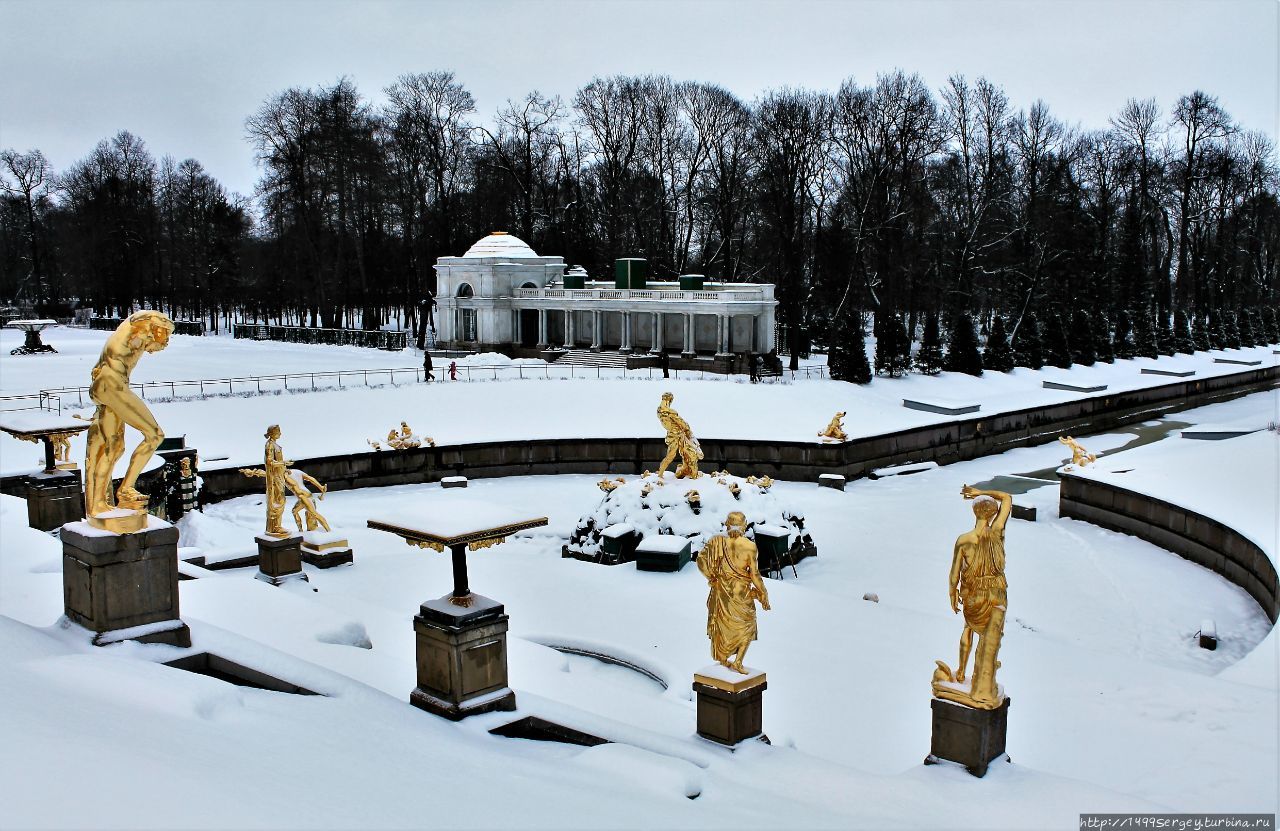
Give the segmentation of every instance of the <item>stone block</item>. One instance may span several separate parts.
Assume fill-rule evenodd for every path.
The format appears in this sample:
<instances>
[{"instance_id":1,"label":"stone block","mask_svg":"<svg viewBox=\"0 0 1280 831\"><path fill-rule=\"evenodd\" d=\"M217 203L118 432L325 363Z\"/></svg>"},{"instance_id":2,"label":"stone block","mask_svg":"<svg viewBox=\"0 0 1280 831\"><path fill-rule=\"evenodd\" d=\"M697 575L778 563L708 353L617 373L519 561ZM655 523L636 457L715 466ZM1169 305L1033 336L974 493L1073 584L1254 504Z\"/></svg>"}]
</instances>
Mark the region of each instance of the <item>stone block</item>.
<instances>
[{"instance_id":1,"label":"stone block","mask_svg":"<svg viewBox=\"0 0 1280 831\"><path fill-rule=\"evenodd\" d=\"M468 488L468 479L464 476L452 476L445 477L440 480L441 487L446 489L457 488Z\"/></svg>"},{"instance_id":2,"label":"stone block","mask_svg":"<svg viewBox=\"0 0 1280 831\"><path fill-rule=\"evenodd\" d=\"M342 534L334 532L304 531L300 554L303 561L322 569L353 563L353 553L348 541Z\"/></svg>"},{"instance_id":3,"label":"stone block","mask_svg":"<svg viewBox=\"0 0 1280 831\"><path fill-rule=\"evenodd\" d=\"M502 604L483 596L473 594L470 608L451 605L449 596L423 603L413 623L416 637L417 685L409 699L414 706L455 721L471 715L499 710L515 710L515 693L508 688L507 653L506 641L509 619Z\"/></svg>"},{"instance_id":4,"label":"stone block","mask_svg":"<svg viewBox=\"0 0 1280 831\"><path fill-rule=\"evenodd\" d=\"M691 542L687 538L671 535L649 535L644 538L636 548L635 557L637 570L656 572L679 572L691 559Z\"/></svg>"},{"instance_id":5,"label":"stone block","mask_svg":"<svg viewBox=\"0 0 1280 831\"><path fill-rule=\"evenodd\" d=\"M133 534L116 534L96 529L84 522L67 523L60 531L63 553L64 610L68 619L96 633L94 643L99 645L125 639L190 646L190 631L180 620L178 586L177 529L161 520L150 518L147 529Z\"/></svg>"},{"instance_id":6,"label":"stone block","mask_svg":"<svg viewBox=\"0 0 1280 831\"><path fill-rule=\"evenodd\" d=\"M748 674L742 675L731 671L715 663L694 674L693 689L697 696L697 732L699 736L723 745L732 746L762 734L762 696L767 687L765 673L749 669Z\"/></svg>"},{"instance_id":7,"label":"stone block","mask_svg":"<svg viewBox=\"0 0 1280 831\"><path fill-rule=\"evenodd\" d=\"M75 522L85 517L82 482L79 471L67 471L49 473L38 473L28 476L25 492L29 526L42 531L52 531L69 522Z\"/></svg>"},{"instance_id":8,"label":"stone block","mask_svg":"<svg viewBox=\"0 0 1280 831\"><path fill-rule=\"evenodd\" d=\"M254 537L257 543L259 569L256 578L277 586L289 580L308 581L308 577L302 569L302 535L296 534L289 537L278 538L261 535Z\"/></svg>"},{"instance_id":9,"label":"stone block","mask_svg":"<svg viewBox=\"0 0 1280 831\"><path fill-rule=\"evenodd\" d=\"M837 474L820 474L818 478L818 483L820 487L829 488L844 491L846 484L846 480L845 476Z\"/></svg>"},{"instance_id":10,"label":"stone block","mask_svg":"<svg viewBox=\"0 0 1280 831\"><path fill-rule=\"evenodd\" d=\"M978 709L936 698L931 699L932 721L932 736L930 753L924 764L933 764L942 759L962 764L973 776L982 777L986 773L989 763L1005 753L1008 711L1011 700L1006 697L1001 707L993 710Z\"/></svg>"}]
</instances>

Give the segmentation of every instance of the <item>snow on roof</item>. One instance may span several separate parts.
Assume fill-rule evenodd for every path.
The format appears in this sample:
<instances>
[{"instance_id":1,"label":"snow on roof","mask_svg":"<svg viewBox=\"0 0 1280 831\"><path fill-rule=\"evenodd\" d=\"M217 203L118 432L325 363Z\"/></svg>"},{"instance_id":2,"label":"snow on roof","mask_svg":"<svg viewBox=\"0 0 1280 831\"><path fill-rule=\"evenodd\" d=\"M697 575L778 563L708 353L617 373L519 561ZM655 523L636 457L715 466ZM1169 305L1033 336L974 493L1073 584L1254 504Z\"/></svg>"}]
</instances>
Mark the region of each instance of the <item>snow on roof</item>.
<instances>
[{"instance_id":1,"label":"snow on roof","mask_svg":"<svg viewBox=\"0 0 1280 831\"><path fill-rule=\"evenodd\" d=\"M539 256L528 244L516 237L505 232L496 231L476 242L462 257L468 258L507 257L514 258L535 258Z\"/></svg>"}]
</instances>

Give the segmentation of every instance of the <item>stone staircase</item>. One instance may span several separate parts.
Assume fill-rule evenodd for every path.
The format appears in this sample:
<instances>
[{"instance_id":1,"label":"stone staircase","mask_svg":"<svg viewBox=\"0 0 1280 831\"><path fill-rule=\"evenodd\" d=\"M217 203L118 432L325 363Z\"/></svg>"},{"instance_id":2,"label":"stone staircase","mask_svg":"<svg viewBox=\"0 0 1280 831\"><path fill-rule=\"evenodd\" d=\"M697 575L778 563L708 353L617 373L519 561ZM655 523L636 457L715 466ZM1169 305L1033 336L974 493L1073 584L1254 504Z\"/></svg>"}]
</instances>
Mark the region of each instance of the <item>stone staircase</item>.
<instances>
[{"instance_id":1,"label":"stone staircase","mask_svg":"<svg viewBox=\"0 0 1280 831\"><path fill-rule=\"evenodd\" d=\"M627 364L627 355L614 351L593 352L589 350L573 349L565 352L554 362L557 364L578 366L626 368Z\"/></svg>"}]
</instances>

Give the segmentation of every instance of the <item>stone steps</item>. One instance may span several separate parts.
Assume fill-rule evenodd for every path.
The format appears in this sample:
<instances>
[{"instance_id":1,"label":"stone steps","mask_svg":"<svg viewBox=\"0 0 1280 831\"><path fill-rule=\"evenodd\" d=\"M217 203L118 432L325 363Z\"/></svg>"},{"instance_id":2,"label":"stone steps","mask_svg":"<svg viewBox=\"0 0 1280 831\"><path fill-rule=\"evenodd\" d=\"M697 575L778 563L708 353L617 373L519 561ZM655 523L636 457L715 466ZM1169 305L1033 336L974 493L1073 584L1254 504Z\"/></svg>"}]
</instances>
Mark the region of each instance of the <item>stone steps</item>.
<instances>
[{"instance_id":1,"label":"stone steps","mask_svg":"<svg viewBox=\"0 0 1280 831\"><path fill-rule=\"evenodd\" d=\"M601 367L626 368L627 364L627 356L619 352L609 351L593 352L589 350L576 349L567 351L556 361L557 364L578 366Z\"/></svg>"}]
</instances>

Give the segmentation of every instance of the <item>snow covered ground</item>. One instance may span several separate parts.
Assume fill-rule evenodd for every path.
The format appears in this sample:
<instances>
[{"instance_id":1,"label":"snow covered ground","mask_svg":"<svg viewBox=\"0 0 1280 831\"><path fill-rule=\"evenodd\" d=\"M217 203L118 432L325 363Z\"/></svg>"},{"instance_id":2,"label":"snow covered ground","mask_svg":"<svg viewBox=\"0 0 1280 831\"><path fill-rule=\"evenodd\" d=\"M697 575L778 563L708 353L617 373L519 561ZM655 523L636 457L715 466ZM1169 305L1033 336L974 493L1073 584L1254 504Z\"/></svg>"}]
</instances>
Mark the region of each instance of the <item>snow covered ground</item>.
<instances>
[{"instance_id":1,"label":"snow covered ground","mask_svg":"<svg viewBox=\"0 0 1280 831\"><path fill-rule=\"evenodd\" d=\"M362 451L402 420L439 443L574 437L659 436L662 432L653 414L663 390L675 393L675 407L701 438L762 438L815 442L835 411L846 411L845 432L855 437L947 421L949 417L903 408L904 397L980 404L984 414L1073 400L1081 394L1042 388L1045 380L1085 385L1109 384L1108 392L1159 385L1179 379L1140 374L1143 367L1196 372L1196 378L1238 372L1249 368L1212 362L1223 355L1275 365L1280 358L1268 347L1115 362L1087 367L987 373L980 378L950 372L934 377L877 378L866 386L817 379L752 385L740 376L717 381L636 378L416 383L313 392L300 392L174 400L151 405L167 435L186 435L188 445L199 448L206 467L248 465L260 456L263 431L272 422L283 426L282 444L294 459ZM143 358L134 374L134 382L419 365L420 358L409 352L389 353L351 347L328 347L175 336L168 350ZM30 394L44 388L85 385L106 333L58 328L49 330L48 342L63 350L58 356L8 356L7 349L21 333L0 331L0 395ZM40 449L0 435L0 475L19 473L38 467ZM466 359L477 365L514 364L488 352ZM84 435L72 439L71 458L83 458ZM68 396L66 412L89 415ZM521 365L545 368L540 360Z\"/></svg>"},{"instance_id":2,"label":"snow covered ground","mask_svg":"<svg viewBox=\"0 0 1280 831\"><path fill-rule=\"evenodd\" d=\"M165 646L90 647L83 631L56 625L62 611L61 556L57 540L28 528L22 501L0 496L0 802L6 827L1035 828L1074 826L1081 811L1277 811L1280 770L1280 698L1274 678L1280 640L1252 598L1219 576L1142 541L1057 516L1057 486L1021 478L1017 503L1038 509L1039 522L1011 521L1008 533L1010 600L1000 679L1011 697L1009 755L980 781L951 766L921 767L929 742L929 680L935 659L953 661L961 625L947 604L945 582L954 538L973 524L959 487L1060 465L1067 449L1055 443L905 476L853 482L843 494L808 483L778 482L770 493L804 513L820 555L799 565L800 578L770 582L771 602L746 662L768 672L764 728L773 741L729 754L695 737L690 675L708 662L703 580L693 565L674 575L561 559L560 544L603 497L590 475L473 481L466 497L517 505L551 524L470 556L472 587L505 603L511 617L510 678L522 711L447 723L407 704L414 681L413 613L451 585L449 560L365 527L367 517L406 514L443 494L438 484L352 491L327 495L320 509L353 543L355 566L311 573L311 584L270 587L245 570L206 572L181 584L182 609L197 646L323 693L308 698L244 688L154 664L179 653ZM1197 378L1245 368L1213 363L1211 353L1075 369L880 379L865 388L827 380L772 384L624 379L435 384L155 403L153 410L169 435L185 434L209 465L235 465L257 461L266 424L279 422L291 458L361 450L401 419L438 442L661 434L652 412L663 389L701 437L764 437L812 441L837 409L852 436L946 420L900 406L903 396L972 401L986 413L1066 400L1074 394L1042 389L1044 379L1133 389L1174 380L1139 374L1141 366L1196 370ZM176 337L170 349L142 360L134 381L418 365L413 353ZM1197 465L1215 474L1261 467L1259 447L1170 438L1126 451L1177 424L1263 424L1280 412L1280 394L1272 391L1083 440L1104 466L1136 460L1168 474L1189 470L1170 460L1194 443L1217 451ZM9 357L20 333L0 332L0 396L85 384L105 333L53 328L46 337L59 356ZM198 546L215 561L251 551L263 520L261 497L244 497L183 519L181 546ZM615 740L589 749L489 736L491 727L533 714ZM624 658L664 680L555 651L546 644L582 647ZM40 451L3 437L0 471L34 468ZM1276 525L1276 503L1240 503L1261 535ZM1206 616L1218 622L1218 651L1197 649L1193 635ZM1268 347L1229 353L1271 365L1278 359Z\"/></svg>"}]
</instances>

